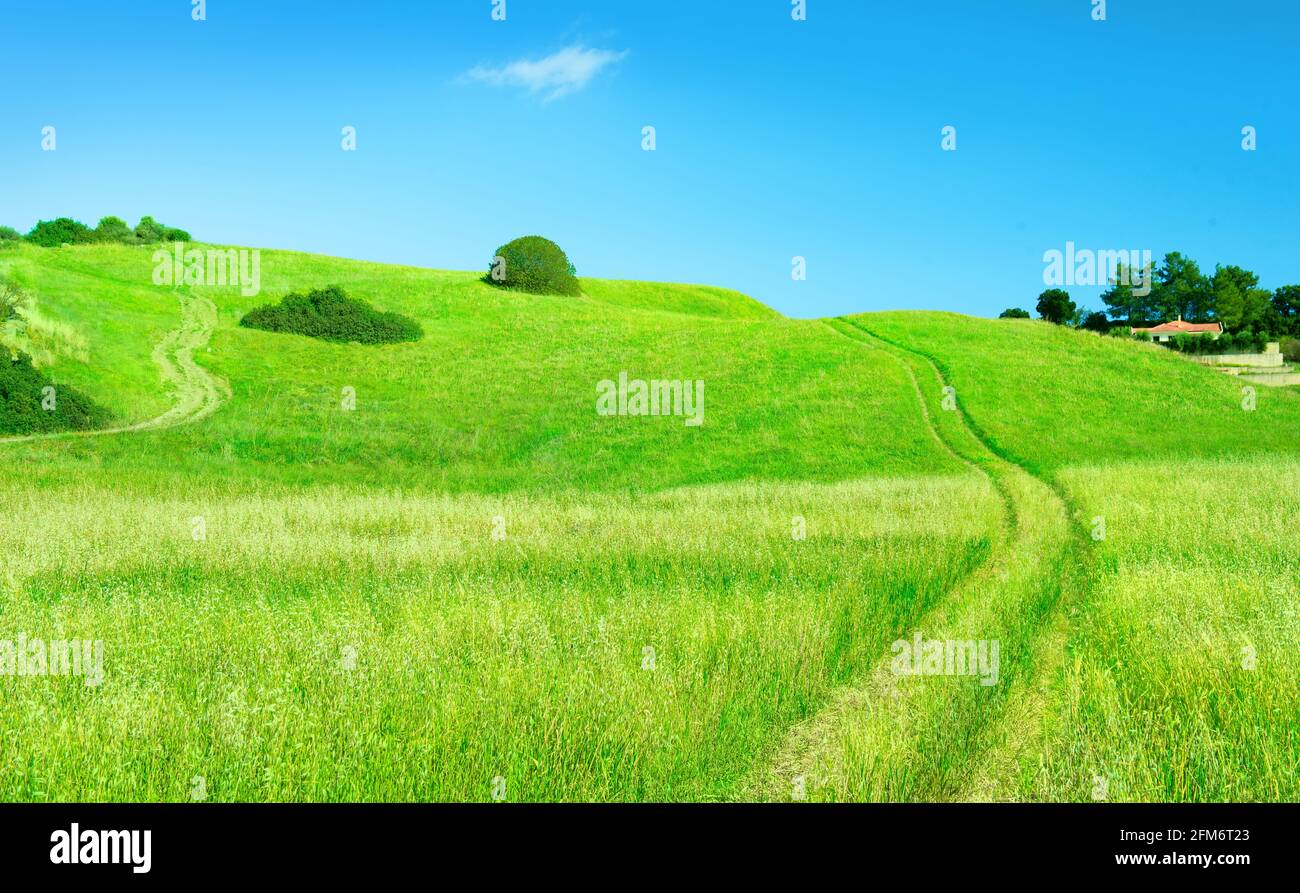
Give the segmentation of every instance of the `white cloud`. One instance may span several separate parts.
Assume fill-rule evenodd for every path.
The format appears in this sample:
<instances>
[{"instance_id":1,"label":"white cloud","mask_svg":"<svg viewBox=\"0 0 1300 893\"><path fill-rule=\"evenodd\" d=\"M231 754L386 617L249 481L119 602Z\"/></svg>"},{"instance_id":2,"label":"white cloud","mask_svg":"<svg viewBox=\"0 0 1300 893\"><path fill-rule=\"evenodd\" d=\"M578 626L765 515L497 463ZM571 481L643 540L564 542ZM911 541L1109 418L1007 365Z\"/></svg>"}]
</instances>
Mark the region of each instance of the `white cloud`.
<instances>
[{"instance_id":1,"label":"white cloud","mask_svg":"<svg viewBox=\"0 0 1300 893\"><path fill-rule=\"evenodd\" d=\"M603 69L627 56L627 51L617 52L584 48L579 43L537 60L521 59L498 68L476 66L464 75L467 80L497 86L523 87L533 94L546 91L544 102L549 102L582 89Z\"/></svg>"}]
</instances>

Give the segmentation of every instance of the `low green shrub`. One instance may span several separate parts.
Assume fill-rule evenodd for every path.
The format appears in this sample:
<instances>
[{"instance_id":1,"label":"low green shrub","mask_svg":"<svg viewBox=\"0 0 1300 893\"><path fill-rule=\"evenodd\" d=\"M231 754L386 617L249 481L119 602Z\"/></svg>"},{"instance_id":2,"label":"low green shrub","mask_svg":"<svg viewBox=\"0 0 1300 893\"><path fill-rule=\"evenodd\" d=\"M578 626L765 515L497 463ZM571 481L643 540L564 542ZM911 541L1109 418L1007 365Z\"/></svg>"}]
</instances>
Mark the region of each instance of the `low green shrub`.
<instances>
[{"instance_id":1,"label":"low green shrub","mask_svg":"<svg viewBox=\"0 0 1300 893\"><path fill-rule=\"evenodd\" d=\"M146 215L141 218L134 231L135 240L142 243L157 243L165 240L166 228L151 217Z\"/></svg>"},{"instance_id":2,"label":"low green shrub","mask_svg":"<svg viewBox=\"0 0 1300 893\"><path fill-rule=\"evenodd\" d=\"M98 241L126 243L134 241L134 235L132 230L126 222L120 218L113 216L106 216L100 220L95 230L95 236Z\"/></svg>"},{"instance_id":3,"label":"low green shrub","mask_svg":"<svg viewBox=\"0 0 1300 893\"><path fill-rule=\"evenodd\" d=\"M133 242L145 244L154 244L162 242L187 242L192 240L188 232L178 228L163 225L150 216L143 216L135 228Z\"/></svg>"},{"instance_id":4,"label":"low green shrub","mask_svg":"<svg viewBox=\"0 0 1300 893\"><path fill-rule=\"evenodd\" d=\"M163 242L187 242L191 240L190 234L182 229L166 226L160 223L150 216L143 216L134 231L134 241L139 243L152 244Z\"/></svg>"},{"instance_id":5,"label":"low green shrub","mask_svg":"<svg viewBox=\"0 0 1300 893\"><path fill-rule=\"evenodd\" d=\"M416 321L397 313L378 311L366 302L351 298L337 285L302 294L292 293L285 296L279 304L267 305L250 311L240 322L240 326L268 331L303 335L331 342L373 344L419 341L424 331Z\"/></svg>"},{"instance_id":6,"label":"low green shrub","mask_svg":"<svg viewBox=\"0 0 1300 893\"><path fill-rule=\"evenodd\" d=\"M22 237L20 233L14 228L6 226L0 226L0 243L10 243L19 241Z\"/></svg>"},{"instance_id":7,"label":"low green shrub","mask_svg":"<svg viewBox=\"0 0 1300 893\"><path fill-rule=\"evenodd\" d=\"M26 240L34 244L45 247L58 247L64 244L80 244L94 241L94 231L81 222L64 217L48 221L39 221L27 235Z\"/></svg>"},{"instance_id":8,"label":"low green shrub","mask_svg":"<svg viewBox=\"0 0 1300 893\"><path fill-rule=\"evenodd\" d=\"M490 284L535 294L577 296L581 294L581 288L576 276L576 269L556 243L539 236L526 236L514 240L498 248L486 279Z\"/></svg>"},{"instance_id":9,"label":"low green shrub","mask_svg":"<svg viewBox=\"0 0 1300 893\"><path fill-rule=\"evenodd\" d=\"M1263 352L1268 342L1269 337L1266 332L1258 331L1248 331L1243 334L1244 338L1239 337L1238 343L1239 349L1245 348L1240 352L1257 353Z\"/></svg>"},{"instance_id":10,"label":"low green shrub","mask_svg":"<svg viewBox=\"0 0 1300 893\"><path fill-rule=\"evenodd\" d=\"M0 435L43 433L71 430L89 430L106 426L112 419L111 413L71 387L57 385L42 372L33 366L30 357L21 353L12 358L5 351L0 353Z\"/></svg>"},{"instance_id":11,"label":"low green shrub","mask_svg":"<svg viewBox=\"0 0 1300 893\"><path fill-rule=\"evenodd\" d=\"M1263 352L1270 338L1267 333L1250 330L1245 330L1237 333L1225 332L1217 340L1207 336L1182 333L1175 334L1169 341L1161 344L1172 350L1197 355L1246 354ZM1139 333L1135 336L1142 340L1150 340L1141 338L1146 333Z\"/></svg>"},{"instance_id":12,"label":"low green shrub","mask_svg":"<svg viewBox=\"0 0 1300 893\"><path fill-rule=\"evenodd\" d=\"M0 278L0 326L12 319L19 318L31 305L31 298L25 291L6 278Z\"/></svg>"},{"instance_id":13,"label":"low green shrub","mask_svg":"<svg viewBox=\"0 0 1300 893\"><path fill-rule=\"evenodd\" d=\"M1300 340L1293 338L1286 338L1281 343L1281 350L1286 361L1293 363L1300 363Z\"/></svg>"}]
</instances>

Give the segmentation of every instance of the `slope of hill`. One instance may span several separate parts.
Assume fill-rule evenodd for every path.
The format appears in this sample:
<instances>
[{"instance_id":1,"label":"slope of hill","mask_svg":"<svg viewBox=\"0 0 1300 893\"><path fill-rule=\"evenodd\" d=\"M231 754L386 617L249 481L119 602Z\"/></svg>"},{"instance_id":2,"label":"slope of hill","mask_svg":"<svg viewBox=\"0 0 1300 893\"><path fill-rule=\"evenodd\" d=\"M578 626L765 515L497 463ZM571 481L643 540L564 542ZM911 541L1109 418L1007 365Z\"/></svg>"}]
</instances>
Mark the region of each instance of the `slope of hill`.
<instances>
[{"instance_id":1,"label":"slope of hill","mask_svg":"<svg viewBox=\"0 0 1300 893\"><path fill-rule=\"evenodd\" d=\"M1071 560L1058 570L1060 594L1049 611L1002 644L1029 652L1027 671L981 715L962 758L939 742L921 739L911 751L889 751L897 766L866 747L872 726L863 721L833 724L822 759L838 767L821 795L837 799L879 796L871 781L884 765L892 782L911 781L933 763L917 758L937 751L942 774L911 796L948 799L1291 800L1300 792L1294 767L1300 732L1290 718L1300 697L1300 615L1300 573L1294 544L1300 479L1300 393L1260 388L1255 409L1245 409L1241 384L1158 348L1032 322L982 320L942 313L886 313L851 317L856 330L878 334L912 357L933 361L954 388L963 415L991 448L1041 475L1069 506L1075 546ZM930 686L919 699L921 718L962 716L963 692ZM1010 590L988 604L1010 603Z\"/></svg>"},{"instance_id":2,"label":"slope of hill","mask_svg":"<svg viewBox=\"0 0 1300 893\"><path fill-rule=\"evenodd\" d=\"M193 288L218 308L218 330L199 361L231 385L235 398L209 426L157 434L157 445L146 452L117 442L94 445L97 461L123 461L143 470L198 473L222 463L238 463L242 474L283 479L425 483L442 489L639 488L756 478L835 480L869 475L960 470L932 445L919 418L893 409L908 398L899 370L851 347L815 322L787 320L732 292L684 286L583 281L592 298L553 298L501 292L468 273L449 273L266 250L261 255L262 295L248 299L235 288ZM123 247L89 247L59 250L23 249L0 254L0 269L31 285L43 310L76 327L90 341L91 361L62 360L51 371L132 421L157 414L160 398L152 348L177 320L178 294L151 284L150 251ZM382 309L404 313L423 324L427 335L419 344L361 347L237 328L242 313L288 292L334 283ZM597 384L620 376L704 382L704 423L692 428L681 418L639 418L628 424L596 414ZM90 447L76 444L60 448L86 459ZM355 412L342 409L345 393L355 393Z\"/></svg>"},{"instance_id":3,"label":"slope of hill","mask_svg":"<svg viewBox=\"0 0 1300 893\"><path fill-rule=\"evenodd\" d=\"M0 677L0 799L187 799L198 776L213 800L477 800L958 799L1092 799L1101 784L1112 799L1294 799L1296 656L1297 567L1288 520L1297 487L1297 394L1265 392L1249 413L1234 382L1167 353L1043 325L911 312L795 322L722 288L585 280L581 299L502 293L478 276L264 250L261 295L246 298L236 287L155 287L149 250L103 246L43 250L21 245L0 250L0 272L32 290L44 315L76 332L87 350L57 356L47 372L115 411L118 433L0 443L0 502L14 521L0 525L0 614L27 638L101 641L103 679ZM367 348L237 327L244 312L288 293L331 284L424 326L421 342ZM704 381L704 420L598 415L597 384L620 376ZM999 642L998 680L890 673L892 644L916 634Z\"/></svg>"},{"instance_id":4,"label":"slope of hill","mask_svg":"<svg viewBox=\"0 0 1300 893\"><path fill-rule=\"evenodd\" d=\"M166 408L157 349L200 308L210 308L212 341L191 358L231 392L218 411L178 428L0 445L0 499L22 523L0 526L5 620L31 637L97 639L104 643L103 684L0 677L0 731L22 760L0 766L0 796L9 799L184 799L200 775L212 799L488 799L499 776L510 799L724 799L769 758L786 727L810 714L986 557L1004 516L994 489L935 442L904 371L817 323L788 321L720 289L586 282L591 298L554 299L499 292L469 275L263 251L263 295L248 299L232 288L154 288L148 252L100 247L41 251L24 247L0 255L0 264L32 289L44 310L83 333L88 357L61 357L50 372L93 393L131 421L157 419ZM338 284L379 307L416 317L427 333L421 343L371 348L242 329L235 324L252 304L321 284ZM705 381L704 425L688 428L682 418L598 417L596 384L621 373ZM343 408L344 387L355 389L356 409Z\"/></svg>"},{"instance_id":5,"label":"slope of hill","mask_svg":"<svg viewBox=\"0 0 1300 893\"><path fill-rule=\"evenodd\" d=\"M1243 409L1243 384L1158 347L1027 320L990 320L936 312L867 313L850 319L873 334L932 358L950 380L959 401L997 451L1040 472L1049 472L1071 465L1131 459L1214 457L1251 454L1300 454L1300 390L1256 388L1255 409Z\"/></svg>"}]
</instances>

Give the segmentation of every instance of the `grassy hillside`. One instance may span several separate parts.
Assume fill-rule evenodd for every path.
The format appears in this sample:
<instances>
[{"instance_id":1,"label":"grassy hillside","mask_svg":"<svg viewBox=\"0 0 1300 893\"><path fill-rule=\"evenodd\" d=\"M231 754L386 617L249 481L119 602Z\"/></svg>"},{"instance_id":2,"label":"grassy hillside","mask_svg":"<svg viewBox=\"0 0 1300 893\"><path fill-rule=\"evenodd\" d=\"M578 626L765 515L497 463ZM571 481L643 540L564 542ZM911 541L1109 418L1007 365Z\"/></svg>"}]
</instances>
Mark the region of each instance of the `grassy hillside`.
<instances>
[{"instance_id":1,"label":"grassy hillside","mask_svg":"<svg viewBox=\"0 0 1300 893\"><path fill-rule=\"evenodd\" d=\"M1068 508L1075 546L1067 563L1057 569L1059 593L1036 622L1021 625L1016 637L1029 652L1023 673L978 719L971 742L941 748L942 768L920 794L933 797L1075 800L1293 800L1300 792L1295 761L1300 745L1293 707L1299 700L1300 583L1294 546L1300 484L1300 394L1260 387L1256 412L1242 411L1240 383L1160 349L1034 322L979 320L947 313L896 313L852 317L854 328L885 337L915 358L930 357L956 391L963 415L996 451L1043 475L1057 493L1037 496L1034 511L1057 498ZM899 789L871 784L882 757L868 746L870 725L853 721L828 733L838 765L821 794L830 798L873 798ZM950 732L960 693L928 687L911 719L943 716ZM915 778L925 739L901 755L890 781ZM1013 603L1005 581L989 604Z\"/></svg>"},{"instance_id":2,"label":"grassy hillside","mask_svg":"<svg viewBox=\"0 0 1300 893\"><path fill-rule=\"evenodd\" d=\"M214 800L488 800L501 780L505 800L1074 799L1102 799L1295 799L1297 576L1292 533L1300 488L1300 395L1260 389L1258 411L1243 412L1239 384L1164 351L1039 324L928 313L869 314L837 321L790 321L742 295L712 287L586 280L577 299L500 292L478 275L262 251L262 290L154 287L150 250L108 246L50 249L0 249L0 274L22 284L77 349L51 352L44 372L112 410L118 432L0 444L0 638L102 640L104 680L0 674L0 799L190 799L197 777ZM248 309L327 284L421 324L418 343L363 347L238 327ZM628 375L705 381L704 422L596 415L596 383ZM891 672L891 644L913 635L1000 643L998 681Z\"/></svg>"},{"instance_id":3,"label":"grassy hillside","mask_svg":"<svg viewBox=\"0 0 1300 893\"><path fill-rule=\"evenodd\" d=\"M50 369L136 421L160 410L150 345L175 325L183 302L213 301L218 328L197 360L230 383L231 398L206 419L171 430L5 445L0 497L25 522L0 528L6 625L31 637L97 637L105 642L105 682L1 677L0 729L14 745L0 770L0 796L12 799L184 799L199 775L215 799L489 799L494 776L506 778L510 799L724 799L768 761L787 726L810 714L987 555L1003 514L994 490L939 446L919 413L905 371L816 323L790 321L722 289L586 281L580 300L506 294L466 275L264 251L262 295L250 300L233 289L155 290L147 251L99 247L0 254L46 308L85 334L88 358L63 357ZM324 283L418 320L427 333L419 344L364 348L237 328L247 308ZM705 424L688 429L679 418L599 418L595 412L596 382L625 370L633 376L704 379ZM341 410L342 387L356 388L357 410ZM100 329L100 306L126 325ZM110 356L119 374L100 375Z\"/></svg>"},{"instance_id":4,"label":"grassy hillside","mask_svg":"<svg viewBox=\"0 0 1300 893\"><path fill-rule=\"evenodd\" d=\"M60 356L49 370L55 379L76 386L110 409L120 418L135 421L163 412L169 404L167 395L159 388L158 369L150 358L155 345L177 321L177 299L169 290L152 287L150 275L115 278L109 260L118 256L127 257L151 270L148 249L69 250L53 251L19 244L0 250L0 276L11 280L36 296L39 314L80 334L86 345L84 357L71 353Z\"/></svg>"},{"instance_id":5,"label":"grassy hillside","mask_svg":"<svg viewBox=\"0 0 1300 893\"><path fill-rule=\"evenodd\" d=\"M740 296L719 289L583 280L590 298L551 298L503 292L479 281L477 276L268 251L262 253L262 295L246 299L234 288L194 289L217 306L220 324L211 346L198 359L229 383L235 398L206 426L153 435L150 449L120 442L60 445L58 451L75 464L122 462L139 471L201 475L236 465L241 473L269 479L428 485L444 489L650 488L741 479L836 480L868 475L950 472L957 468L933 447L919 418L893 409L909 398L898 368L856 350L815 322L786 320ZM50 370L132 421L160 411L151 347L177 318L177 296L150 283L150 251L120 246L0 253L0 267L31 285L41 305L84 332L91 343L91 361L65 360ZM361 348L236 327L244 312L289 292L334 283L378 307L412 316L427 334L420 343ZM596 384L625 370L629 377L704 380L705 423L690 429L678 418L610 419L595 415ZM356 390L356 412L340 410L344 387Z\"/></svg>"},{"instance_id":6,"label":"grassy hillside","mask_svg":"<svg viewBox=\"0 0 1300 893\"><path fill-rule=\"evenodd\" d=\"M1243 411L1242 383L1153 345L1066 329L1039 321L978 319L949 313L870 313L850 319L881 338L927 355L945 372L960 402L997 451L1039 472L1050 472L1069 465L1130 459L1204 457L1275 453L1300 454L1300 389L1256 387L1257 410Z\"/></svg>"}]
</instances>

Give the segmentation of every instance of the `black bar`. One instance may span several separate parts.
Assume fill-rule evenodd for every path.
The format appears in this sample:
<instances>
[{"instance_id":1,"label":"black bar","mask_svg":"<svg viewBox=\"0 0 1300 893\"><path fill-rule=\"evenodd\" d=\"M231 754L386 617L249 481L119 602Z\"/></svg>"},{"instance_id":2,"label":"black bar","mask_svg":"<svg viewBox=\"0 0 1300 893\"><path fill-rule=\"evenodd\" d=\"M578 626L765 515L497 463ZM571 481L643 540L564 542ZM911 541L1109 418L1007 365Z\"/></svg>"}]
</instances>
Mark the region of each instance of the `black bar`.
<instances>
[{"instance_id":1,"label":"black bar","mask_svg":"<svg viewBox=\"0 0 1300 893\"><path fill-rule=\"evenodd\" d=\"M502 805L0 804L0 858L6 878L31 877L138 882L192 880L369 880L426 875L449 883L454 877L531 881L563 876L634 880L756 876L830 877L845 869L863 880L880 872L918 872L917 877L1014 877L1062 879L1096 875L1183 878L1194 872L1223 881L1260 868L1276 876L1294 871L1299 810L1295 804L1180 804L564 805ZM119 864L54 864L52 836L71 832L75 822L79 833L149 829L149 872L135 872L128 849ZM1163 864L1163 858L1211 858L1209 865ZM1155 865L1117 864L1127 856L1154 857ZM1246 856L1249 864L1221 864L1213 859Z\"/></svg>"}]
</instances>

